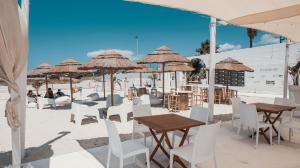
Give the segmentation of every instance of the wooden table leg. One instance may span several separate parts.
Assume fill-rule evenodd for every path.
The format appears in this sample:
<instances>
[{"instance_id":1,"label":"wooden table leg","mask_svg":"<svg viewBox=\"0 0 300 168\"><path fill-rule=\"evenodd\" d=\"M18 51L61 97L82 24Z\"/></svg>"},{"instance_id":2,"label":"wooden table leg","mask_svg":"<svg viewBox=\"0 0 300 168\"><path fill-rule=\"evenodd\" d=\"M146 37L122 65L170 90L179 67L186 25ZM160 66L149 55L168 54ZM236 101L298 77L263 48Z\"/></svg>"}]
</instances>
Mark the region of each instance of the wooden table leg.
<instances>
[{"instance_id":1,"label":"wooden table leg","mask_svg":"<svg viewBox=\"0 0 300 168\"><path fill-rule=\"evenodd\" d=\"M179 145L179 147L183 145L185 140L186 140L189 130L189 128L188 128L184 130L184 134ZM174 155L174 162L176 162L182 166L180 167L187 168L187 166L184 166L186 165L182 162L178 156ZM174 149L173 148L171 144L167 134L165 136L167 145L168 145L170 149Z\"/></svg>"},{"instance_id":2,"label":"wooden table leg","mask_svg":"<svg viewBox=\"0 0 300 168\"><path fill-rule=\"evenodd\" d=\"M264 113L266 117L265 121L266 123L270 123L272 126L272 130L269 130L269 128L267 128L261 131L262 134L268 142L269 144L270 142L268 137L265 133L268 131L272 131L274 130L274 131L277 135L274 137L278 136L278 132L274 124L276 123L282 114L282 112L278 113L278 114L272 122L271 117L271 113L264 112ZM284 140L283 137L280 137L281 140Z\"/></svg>"},{"instance_id":3,"label":"wooden table leg","mask_svg":"<svg viewBox=\"0 0 300 168\"><path fill-rule=\"evenodd\" d=\"M152 129L149 128L150 131L153 137L157 144L155 148L152 152L150 158L151 162L152 161L161 168L165 167L159 163L159 162L154 159L154 156L158 150L160 148L167 157L170 158L169 154L168 153L163 147L162 145L161 145L165 137L165 134L167 133L162 133L162 137L161 135L160 139L158 139L155 133Z\"/></svg>"}]
</instances>

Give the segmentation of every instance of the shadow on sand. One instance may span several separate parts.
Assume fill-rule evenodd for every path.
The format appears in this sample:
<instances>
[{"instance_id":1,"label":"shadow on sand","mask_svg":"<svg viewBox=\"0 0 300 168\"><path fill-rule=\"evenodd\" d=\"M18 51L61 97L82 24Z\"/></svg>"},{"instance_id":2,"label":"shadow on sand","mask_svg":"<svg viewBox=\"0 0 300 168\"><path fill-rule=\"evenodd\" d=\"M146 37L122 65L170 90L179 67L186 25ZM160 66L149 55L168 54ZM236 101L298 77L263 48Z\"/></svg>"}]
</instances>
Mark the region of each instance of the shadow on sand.
<instances>
[{"instance_id":1,"label":"shadow on sand","mask_svg":"<svg viewBox=\"0 0 300 168\"><path fill-rule=\"evenodd\" d=\"M51 140L40 146L36 147L32 147L25 149L25 156L22 161L22 163L25 163L37 160L49 158L52 156L53 156L53 151L51 148L51 144L61 138L69 134L71 132L64 131L62 132L58 132L59 136ZM11 164L12 160L12 151L7 151L9 152L1 153L0 154L0 167L3 167Z\"/></svg>"}]
</instances>

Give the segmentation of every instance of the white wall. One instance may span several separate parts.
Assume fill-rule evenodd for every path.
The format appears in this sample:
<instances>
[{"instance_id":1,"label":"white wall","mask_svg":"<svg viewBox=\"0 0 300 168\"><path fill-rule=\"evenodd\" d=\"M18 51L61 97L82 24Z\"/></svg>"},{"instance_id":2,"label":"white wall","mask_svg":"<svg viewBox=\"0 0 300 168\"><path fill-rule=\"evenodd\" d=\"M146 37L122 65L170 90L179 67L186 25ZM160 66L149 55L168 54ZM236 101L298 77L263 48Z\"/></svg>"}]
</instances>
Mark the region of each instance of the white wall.
<instances>
[{"instance_id":1,"label":"white wall","mask_svg":"<svg viewBox=\"0 0 300 168\"><path fill-rule=\"evenodd\" d=\"M268 45L259 47L236 50L219 53L216 54L216 62L224 59L230 57L237 60L254 69L254 72L245 74L245 87L233 87L242 92L247 92L265 94L270 94L281 95L283 91L283 79L284 69L285 47L285 42L280 44ZM300 60L300 43L296 44L292 44L290 47L290 54L289 65L294 66L296 62ZM208 59L210 55L200 55L202 56L197 56L187 57L190 59L198 57L204 61L208 66ZM265 80L275 81L275 85L267 85ZM292 84L292 81L289 75L289 84Z\"/></svg>"}]
</instances>

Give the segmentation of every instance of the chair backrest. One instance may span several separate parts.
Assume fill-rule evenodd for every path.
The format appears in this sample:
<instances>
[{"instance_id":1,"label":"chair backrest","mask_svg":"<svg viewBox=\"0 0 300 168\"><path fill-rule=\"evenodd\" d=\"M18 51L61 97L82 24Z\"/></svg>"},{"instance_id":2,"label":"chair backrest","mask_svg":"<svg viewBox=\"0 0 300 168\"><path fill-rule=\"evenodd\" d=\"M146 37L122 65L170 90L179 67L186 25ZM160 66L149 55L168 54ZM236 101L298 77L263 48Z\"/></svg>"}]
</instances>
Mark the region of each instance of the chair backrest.
<instances>
[{"instance_id":1,"label":"chair backrest","mask_svg":"<svg viewBox=\"0 0 300 168\"><path fill-rule=\"evenodd\" d=\"M192 161L195 163L197 163L201 161L206 158L213 156L215 149L217 136L220 128L221 122L219 122L217 123L208 125L200 126L197 133L194 141L194 145L192 153Z\"/></svg>"},{"instance_id":2,"label":"chair backrest","mask_svg":"<svg viewBox=\"0 0 300 168\"><path fill-rule=\"evenodd\" d=\"M119 105L123 102L123 101L122 97L118 94L113 94L114 100L114 106ZM111 106L111 95L108 95L106 101L106 106L107 108Z\"/></svg>"},{"instance_id":3,"label":"chair backrest","mask_svg":"<svg viewBox=\"0 0 300 168\"><path fill-rule=\"evenodd\" d=\"M274 102L274 104L286 106L292 106L292 104L290 100L286 98L275 97Z\"/></svg>"},{"instance_id":4,"label":"chair backrest","mask_svg":"<svg viewBox=\"0 0 300 168\"><path fill-rule=\"evenodd\" d=\"M296 104L300 104L300 86L290 85L289 86L289 95L292 102L292 103Z\"/></svg>"},{"instance_id":5,"label":"chair backrest","mask_svg":"<svg viewBox=\"0 0 300 168\"><path fill-rule=\"evenodd\" d=\"M258 123L258 119L257 110L255 105L241 103L239 104L240 110L240 117L241 123L244 127L245 128L250 127L255 129L256 128Z\"/></svg>"},{"instance_id":6,"label":"chair backrest","mask_svg":"<svg viewBox=\"0 0 300 168\"><path fill-rule=\"evenodd\" d=\"M140 96L140 98L142 102L140 103L145 104L150 104L150 96L147 94L143 94L145 95Z\"/></svg>"},{"instance_id":7,"label":"chair backrest","mask_svg":"<svg viewBox=\"0 0 300 168\"><path fill-rule=\"evenodd\" d=\"M150 104L136 104L138 105L134 105L132 106L133 110L133 117L137 117L150 116L152 115L151 108Z\"/></svg>"},{"instance_id":8,"label":"chair backrest","mask_svg":"<svg viewBox=\"0 0 300 168\"><path fill-rule=\"evenodd\" d=\"M122 145L119 134L118 133L117 129L115 125L112 121L108 120L105 120L105 124L106 126L107 132L109 139L109 147L112 151L113 154L117 156L120 156L122 153Z\"/></svg>"},{"instance_id":9,"label":"chair backrest","mask_svg":"<svg viewBox=\"0 0 300 168\"><path fill-rule=\"evenodd\" d=\"M232 108L233 116L235 114L239 114L240 113L239 110L239 104L241 103L241 99L238 97L233 97L230 99L232 104Z\"/></svg>"},{"instance_id":10,"label":"chair backrest","mask_svg":"<svg viewBox=\"0 0 300 168\"><path fill-rule=\"evenodd\" d=\"M123 101L122 105L121 103L122 109L122 111L127 112L132 112L133 110L133 102L125 98Z\"/></svg>"},{"instance_id":11,"label":"chair backrest","mask_svg":"<svg viewBox=\"0 0 300 168\"><path fill-rule=\"evenodd\" d=\"M208 122L209 112L208 108L203 107L199 105L194 105L196 106L192 106L191 112L190 114L190 118L196 120L204 122L207 124Z\"/></svg>"}]
</instances>

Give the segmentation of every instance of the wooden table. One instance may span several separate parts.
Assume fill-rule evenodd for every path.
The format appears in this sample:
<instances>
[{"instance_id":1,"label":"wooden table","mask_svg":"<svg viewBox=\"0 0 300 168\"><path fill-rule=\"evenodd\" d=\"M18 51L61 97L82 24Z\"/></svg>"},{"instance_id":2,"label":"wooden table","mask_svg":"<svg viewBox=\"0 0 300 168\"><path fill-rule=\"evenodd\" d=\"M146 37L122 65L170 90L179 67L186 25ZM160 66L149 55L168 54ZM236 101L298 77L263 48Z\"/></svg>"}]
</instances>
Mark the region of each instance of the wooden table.
<instances>
[{"instance_id":1,"label":"wooden table","mask_svg":"<svg viewBox=\"0 0 300 168\"><path fill-rule=\"evenodd\" d=\"M252 103L257 106L256 107L258 112L262 112L264 113L266 117L264 121L264 122L269 123L271 124L273 129L277 135L275 136L278 136L278 132L274 124L276 123L284 111L290 111L296 108L296 107L285 106L281 105L272 104L262 103ZM268 128L267 128L263 130L262 129L261 133L270 144L270 142L268 137L265 133L270 129ZM274 118L272 118L271 115L274 114L277 116ZM281 136L280 138L283 140L284 140Z\"/></svg>"},{"instance_id":2,"label":"wooden table","mask_svg":"<svg viewBox=\"0 0 300 168\"><path fill-rule=\"evenodd\" d=\"M184 117L174 114L166 114L164 115L159 115L140 117L135 117L134 119L138 122L148 127L157 144L152 153L150 157L150 160L157 164L159 167L163 167L161 164L154 159L154 156L158 150L160 148L165 155L169 158L170 158L170 156L161 143L165 140L166 143L169 148L169 149L173 149L173 147L167 134L167 132L178 130L182 131L184 134L180 142L179 146L182 146L187 137L190 128L192 127L196 127L201 125L205 125L205 123L199 121ZM178 162L182 167L186 167L180 159L176 156L175 155L174 160L174 161ZM157 137L157 133L161 133L161 137L159 138Z\"/></svg>"}]
</instances>

